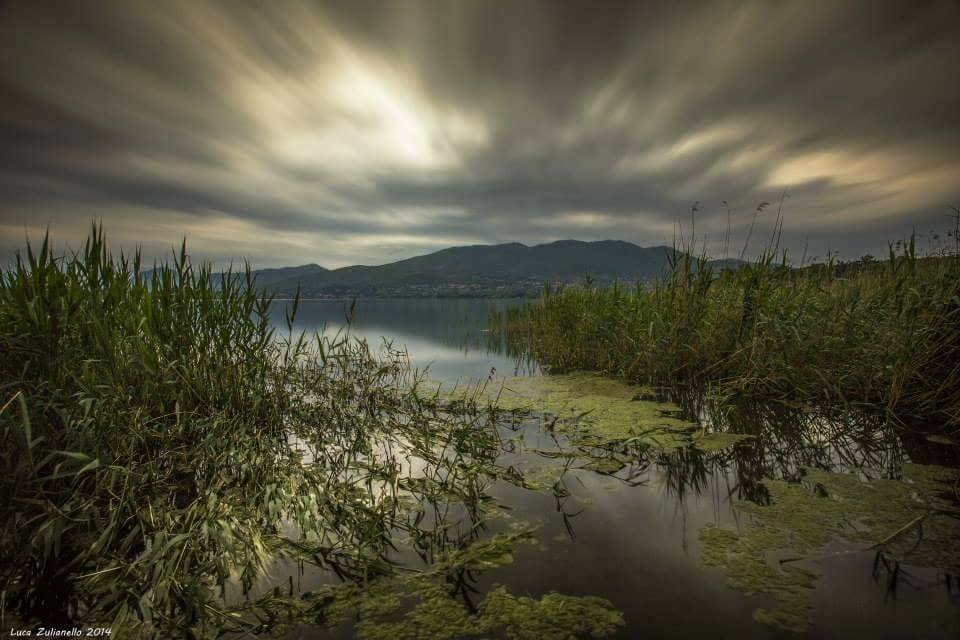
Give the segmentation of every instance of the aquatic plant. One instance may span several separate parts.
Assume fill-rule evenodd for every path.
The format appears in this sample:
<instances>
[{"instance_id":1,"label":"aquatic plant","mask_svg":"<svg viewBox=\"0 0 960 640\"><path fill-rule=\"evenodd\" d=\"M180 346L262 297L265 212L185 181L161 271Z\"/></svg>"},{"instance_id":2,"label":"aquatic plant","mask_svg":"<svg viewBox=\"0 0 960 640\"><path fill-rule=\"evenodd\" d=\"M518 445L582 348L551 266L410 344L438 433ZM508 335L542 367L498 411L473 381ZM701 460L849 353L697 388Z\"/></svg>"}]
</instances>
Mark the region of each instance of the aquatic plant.
<instances>
[{"instance_id":1,"label":"aquatic plant","mask_svg":"<svg viewBox=\"0 0 960 640\"><path fill-rule=\"evenodd\" d=\"M396 530L411 529L415 505L428 504L440 490L480 504L483 460L498 438L482 411L440 407L425 400L404 353L387 347L379 351L345 335L307 337L292 334L294 300L284 336L270 327L269 299L259 295L249 269L216 278L208 266L193 266L183 245L173 261L145 273L139 255L113 257L99 228L94 228L81 252L55 257L46 238L37 253L30 246L0 278L0 538L0 615L55 624L78 620L112 624L117 634L214 636L226 629L248 629L250 622L222 597L228 583L249 593L268 568L283 558L315 566L350 583L364 584L393 570L388 557ZM399 482L413 473L397 461L400 450L417 454L433 484L402 489ZM441 442L461 452L455 460L438 452Z\"/></svg>"},{"instance_id":2,"label":"aquatic plant","mask_svg":"<svg viewBox=\"0 0 960 640\"><path fill-rule=\"evenodd\" d=\"M663 453L690 446L709 451L721 450L752 436L724 431L705 431L696 422L680 417L680 407L670 402L654 400L650 389L594 373L578 371L569 373L540 376L491 379L487 385L471 389L471 398L464 398L465 393L456 389L439 389L446 398L461 402L481 400L488 406L504 411L527 413L540 416L548 432L564 436L568 456L590 458L589 449L615 446L652 447Z\"/></svg>"},{"instance_id":3,"label":"aquatic plant","mask_svg":"<svg viewBox=\"0 0 960 640\"><path fill-rule=\"evenodd\" d=\"M259 296L248 269L219 278L207 266L193 266L184 246L169 264L144 273L138 256L113 258L96 227L81 252L53 257L47 241L0 275L0 585L0 620L109 623L123 637L214 637L233 632L269 634L300 625L346 626L366 638L470 637L557 638L610 635L623 626L623 616L609 601L583 594L514 593L488 579L536 539L520 512L496 498L499 490L538 492L555 505L569 540L574 538L573 519L591 503L579 489L588 477L615 488L644 484L656 473L672 500L700 492L737 455L738 491L747 498L777 496L777 484L755 480L781 464L783 479L798 470L782 453L800 451L799 461L819 461L833 454L823 439L810 451L808 434L793 433L780 413L757 420L705 420L683 400L654 399L655 390L581 371L528 379L496 379L452 390L437 388L388 342L378 349L342 333L309 337L292 332L298 301L290 303L286 330L271 328L268 299ZM303 593L293 582L301 574L330 583ZM923 523L939 541L940 520L930 517ZM807 416L804 405L783 408L786 413Z\"/></svg>"},{"instance_id":4,"label":"aquatic plant","mask_svg":"<svg viewBox=\"0 0 960 640\"><path fill-rule=\"evenodd\" d=\"M571 596L548 591L540 599L513 595L504 585L493 585L477 604L451 597L464 586L470 572L494 569L513 562L513 552L517 545L532 542L532 531L521 526L483 541L477 541L433 564L426 571L409 573L379 580L367 586L349 585L326 586L301 598L272 595L261 600L260 606L268 602L275 611L278 603L285 603L294 621L309 618L326 627L352 626L355 635L363 640L426 640L483 637L504 637L514 640L567 640L581 636L602 637L615 633L624 623L622 614L606 599L590 596Z\"/></svg>"},{"instance_id":5,"label":"aquatic plant","mask_svg":"<svg viewBox=\"0 0 960 640\"><path fill-rule=\"evenodd\" d=\"M846 404L878 409L898 426L954 433L960 425L960 252L954 249L920 257L913 240L891 246L888 259L840 263L834 260L792 268L775 240L757 260L714 273L703 256L695 258L690 251L677 252L669 274L646 286L546 286L540 300L491 315L490 323L510 351L531 357L555 372L590 369L649 385L711 385L715 393L729 399L746 397L796 404Z\"/></svg>"},{"instance_id":6,"label":"aquatic plant","mask_svg":"<svg viewBox=\"0 0 960 640\"><path fill-rule=\"evenodd\" d=\"M816 565L849 553L876 552L877 558L916 566L935 567L951 575L960 571L960 510L953 492L960 483L960 471L939 466L906 464L903 468L904 480L880 478L866 482L849 473L831 473L815 469L807 470L802 482L765 480L770 500L765 504L739 500L734 508L752 518L737 532L709 525L700 530L704 563L725 569L731 586L748 595L765 594L774 599L774 607L756 609L754 616L757 621L794 631L807 631L814 609L814 591L817 579ZM830 543L846 541L847 549L827 554L822 552Z\"/></svg>"}]
</instances>

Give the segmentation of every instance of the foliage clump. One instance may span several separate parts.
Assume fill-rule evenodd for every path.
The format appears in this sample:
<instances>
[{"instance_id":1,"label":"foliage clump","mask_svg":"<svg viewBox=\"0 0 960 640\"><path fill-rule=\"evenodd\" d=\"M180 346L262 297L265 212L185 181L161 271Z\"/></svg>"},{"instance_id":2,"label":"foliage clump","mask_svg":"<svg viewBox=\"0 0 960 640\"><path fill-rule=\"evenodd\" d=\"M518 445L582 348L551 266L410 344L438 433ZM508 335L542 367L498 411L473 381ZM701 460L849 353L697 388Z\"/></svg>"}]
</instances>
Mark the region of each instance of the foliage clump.
<instances>
[{"instance_id":1,"label":"foliage clump","mask_svg":"<svg viewBox=\"0 0 960 640\"><path fill-rule=\"evenodd\" d=\"M444 461L433 450L439 438L479 457L497 441L478 411L440 411L424 403L414 390L417 382L402 351L372 349L366 342L341 335L309 338L292 334L294 302L287 318L288 333L274 331L269 298L262 296L250 272L215 274L208 265L193 266L184 246L171 263L144 271L139 256L111 255L100 229L95 228L80 253L55 257L46 239L37 253L30 246L0 278L0 550L0 584L4 584L3 611L26 621L109 623L121 635L214 637L228 630L249 630L252 623L226 604L220 592L229 582L249 591L272 563L285 558L309 564L361 585L392 569L386 557L396 528L410 527L404 494L446 491L454 475L446 467L437 473L439 487L399 488L402 470L394 453L403 446L439 469ZM279 614L260 610L265 621Z\"/></svg>"},{"instance_id":2,"label":"foliage clump","mask_svg":"<svg viewBox=\"0 0 960 640\"><path fill-rule=\"evenodd\" d=\"M955 248L942 248L925 257L919 256L913 240L892 246L887 261L868 259L842 265L833 260L795 268L775 249L778 238L755 262L740 262L716 273L706 259L673 249L670 272L652 283L638 283L634 286L547 286L542 299L493 315L491 323L512 352L537 362L556 373L578 370L596 370L645 384L672 385L679 383L714 384L724 395L819 403L862 403L886 410L903 423L922 423L929 429L953 432L960 428L960 257L960 240Z\"/></svg>"}]
</instances>

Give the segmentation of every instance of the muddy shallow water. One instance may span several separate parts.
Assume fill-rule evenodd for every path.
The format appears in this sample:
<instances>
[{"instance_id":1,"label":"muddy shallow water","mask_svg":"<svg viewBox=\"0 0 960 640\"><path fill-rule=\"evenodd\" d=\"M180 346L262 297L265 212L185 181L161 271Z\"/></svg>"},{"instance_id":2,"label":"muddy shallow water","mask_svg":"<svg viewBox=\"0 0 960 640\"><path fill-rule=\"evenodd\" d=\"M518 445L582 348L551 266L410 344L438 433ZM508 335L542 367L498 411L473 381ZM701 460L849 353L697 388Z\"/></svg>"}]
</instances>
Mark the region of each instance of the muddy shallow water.
<instances>
[{"instance_id":1,"label":"muddy shallow water","mask_svg":"<svg viewBox=\"0 0 960 640\"><path fill-rule=\"evenodd\" d=\"M530 380L542 372L503 354L483 331L487 313L510 302L482 300L362 300L356 303L350 331L377 344L384 337L408 349L414 367L429 367L429 378L450 399L453 383L484 379L486 397L519 412L499 422L497 444L466 452L465 476L440 479L458 486L456 495L416 492L435 469L408 457L407 482L422 499L407 505L422 534L399 536L389 559L406 568L394 586L398 602L358 616L356 608L327 626L301 626L285 632L288 638L409 637L565 637L562 626L574 624L562 614L584 606L582 636L633 637L787 637L802 633L814 638L954 638L960 636L960 581L952 536L959 516L951 499L952 471L927 482L927 466L910 478L910 462L941 462L954 454L928 443L905 446L874 417L846 414L824 415L811 409L716 405L708 396L638 388L581 374ZM337 576L278 562L256 585L253 595L279 586L295 595L315 593L339 582ZM344 324L348 301L301 302L297 329L334 331ZM462 557L491 540L510 540L492 559L469 563ZM278 327L283 324L283 302L274 305ZM550 591L581 600L551 600Z\"/></svg>"}]
</instances>

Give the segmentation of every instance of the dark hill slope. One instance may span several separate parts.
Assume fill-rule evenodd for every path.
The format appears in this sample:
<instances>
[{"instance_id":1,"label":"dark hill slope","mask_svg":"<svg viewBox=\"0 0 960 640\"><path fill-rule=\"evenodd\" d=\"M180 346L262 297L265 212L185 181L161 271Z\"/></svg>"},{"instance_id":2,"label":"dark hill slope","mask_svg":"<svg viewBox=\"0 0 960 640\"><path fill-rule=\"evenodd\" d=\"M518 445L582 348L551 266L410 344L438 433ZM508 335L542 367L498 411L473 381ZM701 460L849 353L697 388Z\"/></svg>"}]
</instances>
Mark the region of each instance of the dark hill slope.
<instances>
[{"instance_id":1,"label":"dark hill slope","mask_svg":"<svg viewBox=\"0 0 960 640\"><path fill-rule=\"evenodd\" d=\"M316 265L258 271L258 281L267 290L281 296L293 295L299 285L302 295L309 297L342 296L463 296L534 295L541 290L544 282L576 282L589 273L597 283L649 281L666 269L672 249L662 246L643 248L628 242L611 240L592 242L566 240L529 247L519 243L454 247L380 266L352 266L328 271Z\"/></svg>"}]
</instances>

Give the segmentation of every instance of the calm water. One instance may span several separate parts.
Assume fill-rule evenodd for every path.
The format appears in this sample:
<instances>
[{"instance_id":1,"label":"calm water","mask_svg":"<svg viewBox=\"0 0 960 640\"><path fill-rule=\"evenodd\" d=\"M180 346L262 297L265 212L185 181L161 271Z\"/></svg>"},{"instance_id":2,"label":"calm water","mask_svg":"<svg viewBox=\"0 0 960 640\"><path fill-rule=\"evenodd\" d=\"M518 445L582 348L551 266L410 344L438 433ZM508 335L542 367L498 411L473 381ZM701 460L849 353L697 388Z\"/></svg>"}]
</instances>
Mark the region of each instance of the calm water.
<instances>
[{"instance_id":1,"label":"calm water","mask_svg":"<svg viewBox=\"0 0 960 640\"><path fill-rule=\"evenodd\" d=\"M698 531L710 523L737 530L744 517L731 509L731 500L758 497L760 477L792 477L800 465L839 470L861 469L861 474L874 477L890 475L907 456L898 441L877 437L862 442L831 436L831 424L822 417L788 418L762 411L744 410L729 418L756 422L763 433L763 422L797 418L803 438L777 438L717 456L684 451L643 460L611 476L575 468L562 476L567 495L528 490L497 479L487 489L492 498L509 508L513 519L535 523L541 545L517 548L514 563L470 578L478 599L493 583L507 584L513 594L539 597L550 591L606 597L623 612L627 625L616 638L777 638L797 635L753 621L753 611L771 602L765 596L748 597L729 587L724 570L703 566ZM904 566L896 582L884 569L875 570L873 551L819 561L813 624L807 638L960 638L960 585L936 571ZM415 367L430 367L430 377L443 380L487 377L493 368L499 376L537 374L492 348L483 329L489 311L511 303L493 300L359 300L349 330L373 343L391 339L395 347L406 347ZM302 303L296 329L335 331L345 326L348 301L306 301ZM332 576L301 573L292 567L274 567L270 581L285 586L290 576L301 593L333 580ZM544 449L545 433L533 423L506 430L530 449ZM351 631L304 627L288 633L289 638L350 637ZM496 464L524 466L536 455L514 451L502 454ZM682 403L688 415L709 422L709 413L693 404ZM276 324L283 326L283 304L275 304ZM396 559L416 563L416 555L400 553ZM560 464L550 459L537 459L538 464Z\"/></svg>"},{"instance_id":2,"label":"calm water","mask_svg":"<svg viewBox=\"0 0 960 640\"><path fill-rule=\"evenodd\" d=\"M311 300L301 302L294 327L295 331L336 333L349 330L351 335L365 339L373 346L381 346L386 338L397 348L407 348L413 366L421 369L428 366L430 378L445 381L460 379L484 379L494 371L496 375L507 376L531 373L530 368L521 366L492 347L485 331L486 320L490 311L507 307L513 301L478 299L406 299L402 300L377 299L356 301L351 322L347 323L351 302L343 300ZM271 308L276 325L285 331L285 305L278 303Z\"/></svg>"}]
</instances>

